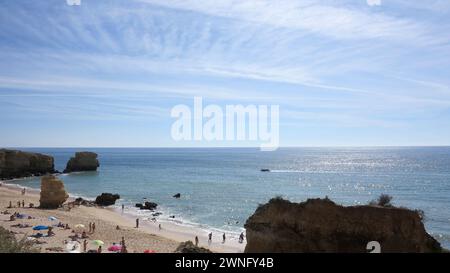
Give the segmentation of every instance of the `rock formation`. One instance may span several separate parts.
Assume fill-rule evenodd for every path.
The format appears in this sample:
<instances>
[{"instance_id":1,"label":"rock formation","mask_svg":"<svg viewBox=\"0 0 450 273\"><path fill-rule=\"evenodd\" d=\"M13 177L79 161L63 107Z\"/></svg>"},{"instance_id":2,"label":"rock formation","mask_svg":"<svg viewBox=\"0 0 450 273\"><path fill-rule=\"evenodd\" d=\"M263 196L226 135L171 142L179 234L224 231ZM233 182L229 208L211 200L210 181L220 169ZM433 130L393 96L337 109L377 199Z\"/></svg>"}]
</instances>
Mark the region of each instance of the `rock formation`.
<instances>
[{"instance_id":1,"label":"rock formation","mask_svg":"<svg viewBox=\"0 0 450 273\"><path fill-rule=\"evenodd\" d=\"M74 157L70 158L68 162L64 171L64 173L76 172L85 171L96 171L99 166L99 162L97 159L98 154L91 152L77 152Z\"/></svg>"},{"instance_id":2,"label":"rock formation","mask_svg":"<svg viewBox=\"0 0 450 273\"><path fill-rule=\"evenodd\" d=\"M173 195L173 197L178 199L181 198L181 193L176 193L178 194Z\"/></svg>"},{"instance_id":3,"label":"rock formation","mask_svg":"<svg viewBox=\"0 0 450 273\"><path fill-rule=\"evenodd\" d=\"M56 177L52 175L47 175L42 177L41 181L40 202L40 208L53 209L60 207L67 199L69 197L66 191L65 192L64 184L61 180Z\"/></svg>"},{"instance_id":4,"label":"rock formation","mask_svg":"<svg viewBox=\"0 0 450 273\"><path fill-rule=\"evenodd\" d=\"M210 250L202 247L198 247L194 245L192 241L181 242L180 244L175 251L175 253L212 253Z\"/></svg>"},{"instance_id":5,"label":"rock formation","mask_svg":"<svg viewBox=\"0 0 450 273\"><path fill-rule=\"evenodd\" d=\"M49 173L54 173L54 159L50 156L37 153L24 152L16 150L0 149L0 179L9 179L25 177L32 176L38 176L43 175Z\"/></svg>"},{"instance_id":6,"label":"rock formation","mask_svg":"<svg viewBox=\"0 0 450 273\"><path fill-rule=\"evenodd\" d=\"M141 209L142 210L155 210L157 208L157 204L153 202L145 202L144 204L138 203L134 206Z\"/></svg>"},{"instance_id":7,"label":"rock formation","mask_svg":"<svg viewBox=\"0 0 450 273\"><path fill-rule=\"evenodd\" d=\"M95 202L98 205L103 206L107 206L114 205L116 200L119 199L120 199L120 195L116 194L106 193L102 193L102 194L96 197Z\"/></svg>"},{"instance_id":8,"label":"rock formation","mask_svg":"<svg viewBox=\"0 0 450 273\"><path fill-rule=\"evenodd\" d=\"M381 246L381 252L441 252L441 245L426 232L419 212L403 208L372 206L352 206L346 207L338 205L328 199L310 199L302 203L294 203L278 198L270 200L267 204L260 206L245 224L247 240L245 252L250 253L263 252L281 252L287 253L310 252L369 252L366 248L368 243L376 240Z\"/></svg>"}]
</instances>

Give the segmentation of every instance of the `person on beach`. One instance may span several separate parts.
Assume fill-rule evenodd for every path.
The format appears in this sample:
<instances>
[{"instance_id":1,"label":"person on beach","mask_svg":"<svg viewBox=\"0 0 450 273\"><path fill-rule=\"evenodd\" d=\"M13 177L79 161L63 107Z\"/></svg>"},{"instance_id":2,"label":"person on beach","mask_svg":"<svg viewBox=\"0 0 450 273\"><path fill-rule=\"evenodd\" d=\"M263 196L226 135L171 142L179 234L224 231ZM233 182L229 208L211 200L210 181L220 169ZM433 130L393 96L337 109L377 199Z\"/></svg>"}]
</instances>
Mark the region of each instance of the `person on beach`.
<instances>
[{"instance_id":1,"label":"person on beach","mask_svg":"<svg viewBox=\"0 0 450 273\"><path fill-rule=\"evenodd\" d=\"M97 253L102 253L102 247L101 244L98 248Z\"/></svg>"},{"instance_id":2,"label":"person on beach","mask_svg":"<svg viewBox=\"0 0 450 273\"><path fill-rule=\"evenodd\" d=\"M83 231L82 234L81 238L84 239L89 238L89 235L88 237L85 231Z\"/></svg>"},{"instance_id":3,"label":"person on beach","mask_svg":"<svg viewBox=\"0 0 450 273\"><path fill-rule=\"evenodd\" d=\"M87 251L87 247L88 243L87 240L84 240L83 243L83 252L86 253Z\"/></svg>"},{"instance_id":4,"label":"person on beach","mask_svg":"<svg viewBox=\"0 0 450 273\"><path fill-rule=\"evenodd\" d=\"M128 253L127 249L125 245L123 245L121 249L121 253Z\"/></svg>"},{"instance_id":5,"label":"person on beach","mask_svg":"<svg viewBox=\"0 0 450 273\"><path fill-rule=\"evenodd\" d=\"M158 227L160 231L162 228L161 224L160 223Z\"/></svg>"},{"instance_id":6,"label":"person on beach","mask_svg":"<svg viewBox=\"0 0 450 273\"><path fill-rule=\"evenodd\" d=\"M55 234L53 231L53 227L48 227L47 236L48 237L54 236Z\"/></svg>"},{"instance_id":7,"label":"person on beach","mask_svg":"<svg viewBox=\"0 0 450 273\"><path fill-rule=\"evenodd\" d=\"M208 235L208 244L211 244L212 242L212 233L211 231Z\"/></svg>"},{"instance_id":8,"label":"person on beach","mask_svg":"<svg viewBox=\"0 0 450 273\"><path fill-rule=\"evenodd\" d=\"M199 240L198 236L195 236L195 246L198 246Z\"/></svg>"},{"instance_id":9,"label":"person on beach","mask_svg":"<svg viewBox=\"0 0 450 273\"><path fill-rule=\"evenodd\" d=\"M19 200L17 203L18 208L20 208L21 204L21 202Z\"/></svg>"},{"instance_id":10,"label":"person on beach","mask_svg":"<svg viewBox=\"0 0 450 273\"><path fill-rule=\"evenodd\" d=\"M92 224L93 223L89 222L89 231L87 232L92 233Z\"/></svg>"},{"instance_id":11,"label":"person on beach","mask_svg":"<svg viewBox=\"0 0 450 273\"><path fill-rule=\"evenodd\" d=\"M25 195L26 191L25 187L24 189L23 187L21 194L24 195Z\"/></svg>"},{"instance_id":12,"label":"person on beach","mask_svg":"<svg viewBox=\"0 0 450 273\"><path fill-rule=\"evenodd\" d=\"M223 235L223 239L222 243L225 243L226 239L226 236L224 232Z\"/></svg>"},{"instance_id":13,"label":"person on beach","mask_svg":"<svg viewBox=\"0 0 450 273\"><path fill-rule=\"evenodd\" d=\"M244 239L244 235L242 231L239 237L239 243L243 243Z\"/></svg>"},{"instance_id":14,"label":"person on beach","mask_svg":"<svg viewBox=\"0 0 450 273\"><path fill-rule=\"evenodd\" d=\"M136 228L139 228L139 218L137 218L136 221Z\"/></svg>"},{"instance_id":15,"label":"person on beach","mask_svg":"<svg viewBox=\"0 0 450 273\"><path fill-rule=\"evenodd\" d=\"M123 248L126 244L125 245L125 240L123 236L121 239L121 244Z\"/></svg>"},{"instance_id":16,"label":"person on beach","mask_svg":"<svg viewBox=\"0 0 450 273\"><path fill-rule=\"evenodd\" d=\"M122 209L122 214L124 211L124 205L123 203L121 207Z\"/></svg>"},{"instance_id":17,"label":"person on beach","mask_svg":"<svg viewBox=\"0 0 450 273\"><path fill-rule=\"evenodd\" d=\"M26 201L22 200L22 208L25 208L25 202Z\"/></svg>"},{"instance_id":18,"label":"person on beach","mask_svg":"<svg viewBox=\"0 0 450 273\"><path fill-rule=\"evenodd\" d=\"M120 228L118 224L116 227L116 230L120 230Z\"/></svg>"},{"instance_id":19,"label":"person on beach","mask_svg":"<svg viewBox=\"0 0 450 273\"><path fill-rule=\"evenodd\" d=\"M92 224L92 233L95 233L96 226L94 222Z\"/></svg>"},{"instance_id":20,"label":"person on beach","mask_svg":"<svg viewBox=\"0 0 450 273\"><path fill-rule=\"evenodd\" d=\"M12 200L11 202L10 200L9 205L7 208L12 208Z\"/></svg>"}]
</instances>

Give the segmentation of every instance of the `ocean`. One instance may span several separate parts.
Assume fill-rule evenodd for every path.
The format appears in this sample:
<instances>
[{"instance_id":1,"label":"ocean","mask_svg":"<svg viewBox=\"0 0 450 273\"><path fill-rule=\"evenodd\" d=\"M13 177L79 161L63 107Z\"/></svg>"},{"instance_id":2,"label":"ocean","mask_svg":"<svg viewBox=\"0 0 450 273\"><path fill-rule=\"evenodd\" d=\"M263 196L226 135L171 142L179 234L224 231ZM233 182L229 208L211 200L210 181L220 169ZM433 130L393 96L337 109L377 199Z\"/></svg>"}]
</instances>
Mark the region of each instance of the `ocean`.
<instances>
[{"instance_id":1,"label":"ocean","mask_svg":"<svg viewBox=\"0 0 450 273\"><path fill-rule=\"evenodd\" d=\"M56 169L62 171L69 158L77 151L92 151L99 154L100 167L97 172L74 173L60 176L71 195L94 198L102 192L119 193L121 198L116 205L126 204L128 213L151 217L149 212L136 210L133 204L147 200L158 203L163 219L208 230L219 230L237 234L244 230L243 226L247 218L254 212L258 205L266 202L272 197L281 196L292 201L301 202L309 198L328 197L337 203L347 205L366 204L383 193L393 196L392 204L425 211L425 227L445 248L450 248L450 147L368 147L364 148L281 148L273 152L262 152L255 148L88 148L84 149L64 148L24 148L20 150L44 153L54 156ZM13 182L31 188L40 188L40 178L29 178ZM171 197L177 193L181 193L181 199ZM260 172L264 168L272 172Z\"/></svg>"}]
</instances>

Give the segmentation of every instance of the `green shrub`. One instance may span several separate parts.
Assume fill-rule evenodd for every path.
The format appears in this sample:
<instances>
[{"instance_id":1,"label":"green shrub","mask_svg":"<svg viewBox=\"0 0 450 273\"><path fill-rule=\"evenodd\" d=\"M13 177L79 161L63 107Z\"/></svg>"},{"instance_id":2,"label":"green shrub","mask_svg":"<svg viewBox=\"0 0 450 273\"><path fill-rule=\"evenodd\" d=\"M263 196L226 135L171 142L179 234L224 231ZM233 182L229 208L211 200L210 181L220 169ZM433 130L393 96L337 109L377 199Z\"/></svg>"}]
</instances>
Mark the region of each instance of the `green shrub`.
<instances>
[{"instance_id":1,"label":"green shrub","mask_svg":"<svg viewBox=\"0 0 450 273\"><path fill-rule=\"evenodd\" d=\"M5 229L2 227L0 227L0 253L25 253L38 252L38 250L37 249L33 247L33 243L28 241L27 241L26 237L22 238L21 240L17 240L14 235L9 231Z\"/></svg>"}]
</instances>

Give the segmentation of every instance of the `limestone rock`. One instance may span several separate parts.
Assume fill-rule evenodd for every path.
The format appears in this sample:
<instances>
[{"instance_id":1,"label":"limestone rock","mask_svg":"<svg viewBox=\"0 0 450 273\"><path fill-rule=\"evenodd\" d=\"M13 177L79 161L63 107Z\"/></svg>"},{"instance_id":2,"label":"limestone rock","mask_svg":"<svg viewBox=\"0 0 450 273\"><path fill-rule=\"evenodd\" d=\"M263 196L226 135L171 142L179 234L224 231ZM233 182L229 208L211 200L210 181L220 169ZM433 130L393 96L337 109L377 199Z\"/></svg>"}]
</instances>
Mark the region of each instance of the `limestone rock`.
<instances>
[{"instance_id":1,"label":"limestone rock","mask_svg":"<svg viewBox=\"0 0 450 273\"><path fill-rule=\"evenodd\" d=\"M380 243L382 252L438 252L442 250L440 244L426 232L419 212L403 208L371 206L352 206L346 207L338 205L328 199L310 199L302 203L293 203L276 197L258 208L245 224L247 240L245 253L268 252L294 253L303 252L369 252L366 248L369 242L376 241Z\"/></svg>"},{"instance_id":2,"label":"limestone rock","mask_svg":"<svg viewBox=\"0 0 450 273\"><path fill-rule=\"evenodd\" d=\"M96 171L99 166L99 162L97 158L98 154L91 152L77 152L74 157L70 158L68 162L64 171L64 173L76 172L85 171Z\"/></svg>"},{"instance_id":3,"label":"limestone rock","mask_svg":"<svg viewBox=\"0 0 450 273\"><path fill-rule=\"evenodd\" d=\"M210 250L202 247L198 247L194 245L192 241L181 242L180 244L175 251L175 253L212 253Z\"/></svg>"},{"instance_id":4,"label":"limestone rock","mask_svg":"<svg viewBox=\"0 0 450 273\"><path fill-rule=\"evenodd\" d=\"M114 205L116 200L119 199L120 199L120 195L116 194L106 193L102 193L102 194L96 197L95 203L98 205L103 206L107 206Z\"/></svg>"},{"instance_id":5,"label":"limestone rock","mask_svg":"<svg viewBox=\"0 0 450 273\"><path fill-rule=\"evenodd\" d=\"M52 175L47 175L42 177L41 181L40 202L40 208L54 209L60 207L69 197L64 187L63 181Z\"/></svg>"},{"instance_id":6,"label":"limestone rock","mask_svg":"<svg viewBox=\"0 0 450 273\"><path fill-rule=\"evenodd\" d=\"M0 179L9 179L25 177L32 176L37 176L44 175L48 173L54 173L54 159L50 156L37 153L24 152L16 150L0 149Z\"/></svg>"}]
</instances>

